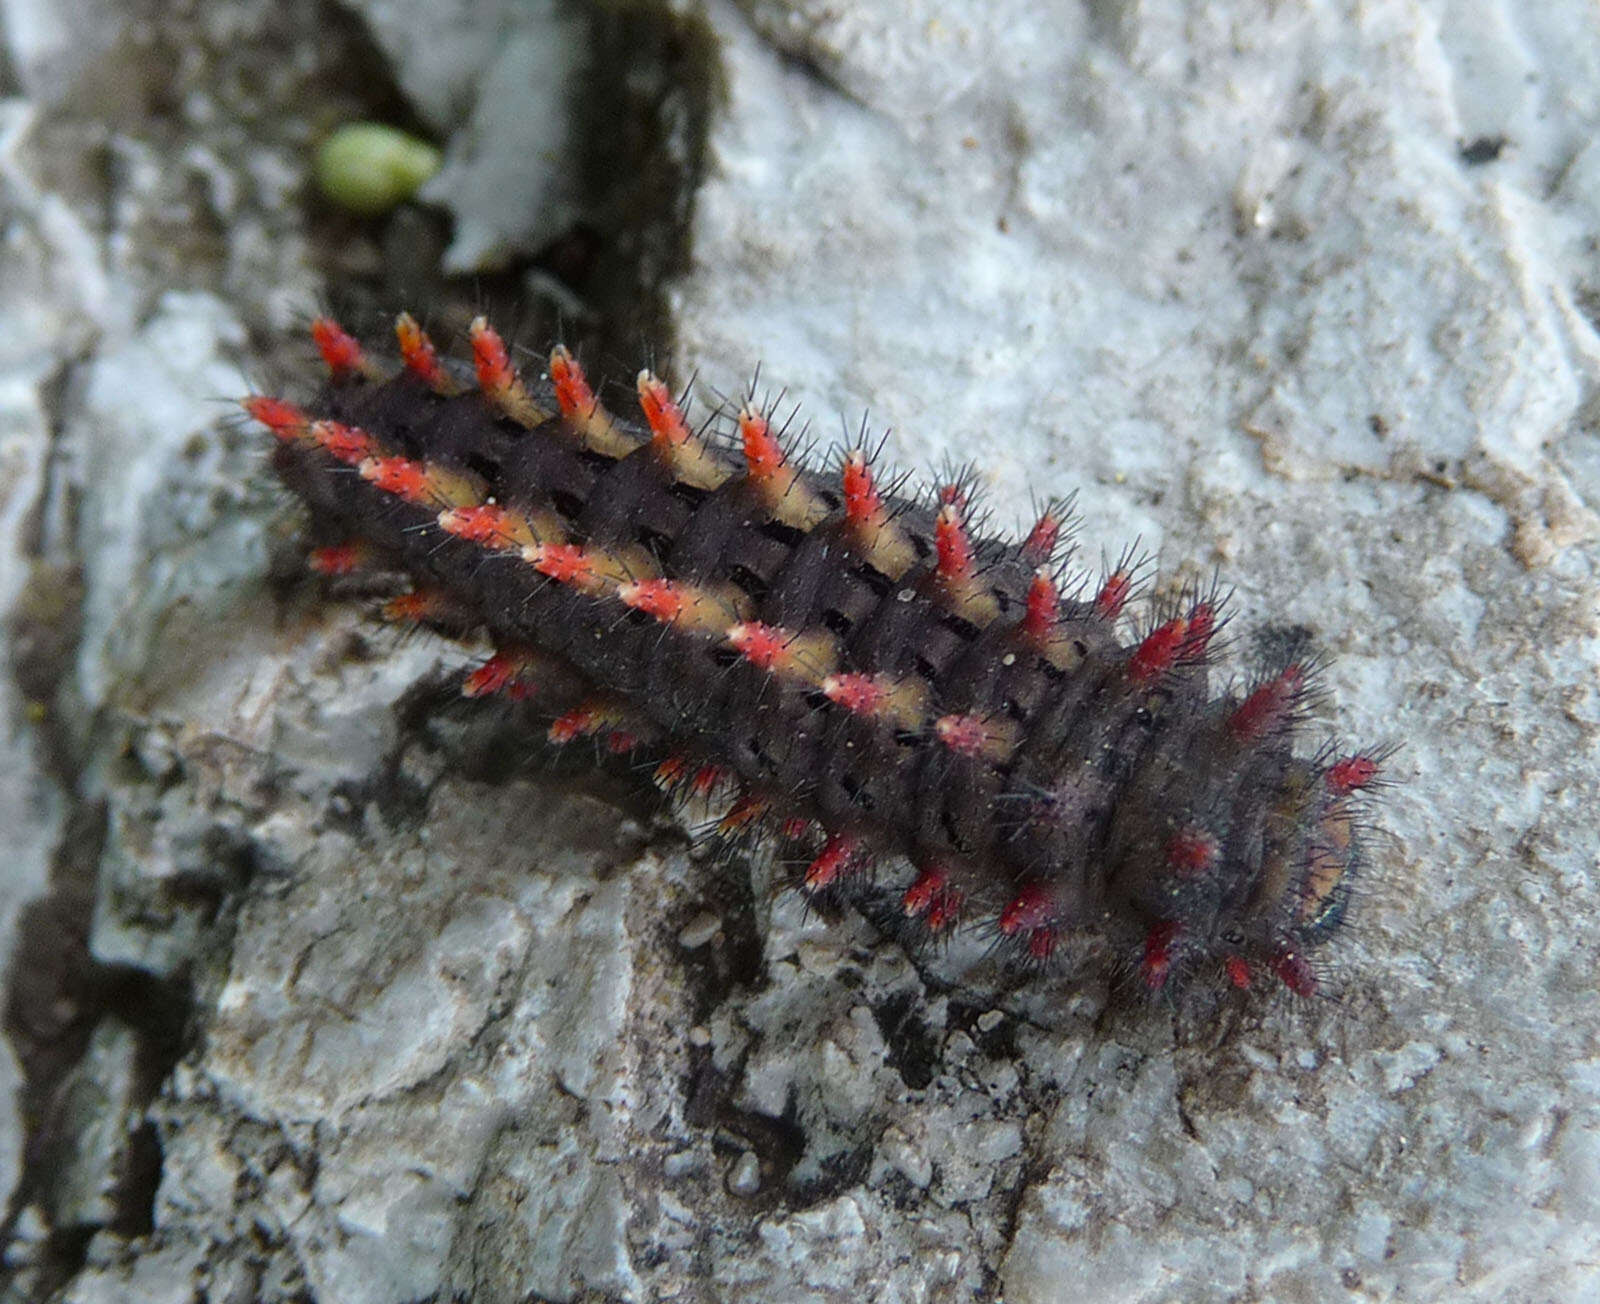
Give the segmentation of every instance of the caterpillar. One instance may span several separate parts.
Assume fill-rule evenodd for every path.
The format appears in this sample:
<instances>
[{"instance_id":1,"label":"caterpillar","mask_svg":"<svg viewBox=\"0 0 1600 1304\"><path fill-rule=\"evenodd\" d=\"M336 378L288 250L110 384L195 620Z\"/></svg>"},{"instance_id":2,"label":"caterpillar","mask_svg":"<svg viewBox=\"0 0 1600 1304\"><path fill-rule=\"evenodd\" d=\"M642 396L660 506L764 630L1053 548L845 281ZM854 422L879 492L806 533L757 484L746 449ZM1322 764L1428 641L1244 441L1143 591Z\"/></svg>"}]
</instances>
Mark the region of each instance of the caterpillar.
<instances>
[{"instance_id":1,"label":"caterpillar","mask_svg":"<svg viewBox=\"0 0 1600 1304\"><path fill-rule=\"evenodd\" d=\"M797 867L795 889L817 900L844 899L895 872L906 927L925 937L981 928L1026 964L1040 966L1089 938L1147 993L1173 992L1195 981L1248 989L1269 976L1302 998L1319 991L1317 948L1338 930L1361 867L1365 804L1382 782L1383 749L1295 751L1318 693L1319 660L1291 639L1241 688L1210 689L1225 613L1215 585L1154 602L1130 639L1138 570L1127 557L1094 580L1071 580L1070 514L1054 501L1018 540L982 534L966 475L915 494L887 483L861 448L846 450L827 474L785 446L776 411L752 399L696 428L668 387L648 370L635 381L641 421L610 412L569 350L556 345L537 379L520 375L503 338L480 316L470 327L471 363L443 356L410 314L396 321L398 362L383 361L330 317L311 326L328 379L307 402L254 394L242 406L275 437L273 468L310 515L313 572L403 576L382 614L456 637L486 635L493 653L463 676L461 693L523 703L556 744L587 737L652 764L658 785L678 795L723 796L716 835L765 839Z\"/></svg>"}]
</instances>

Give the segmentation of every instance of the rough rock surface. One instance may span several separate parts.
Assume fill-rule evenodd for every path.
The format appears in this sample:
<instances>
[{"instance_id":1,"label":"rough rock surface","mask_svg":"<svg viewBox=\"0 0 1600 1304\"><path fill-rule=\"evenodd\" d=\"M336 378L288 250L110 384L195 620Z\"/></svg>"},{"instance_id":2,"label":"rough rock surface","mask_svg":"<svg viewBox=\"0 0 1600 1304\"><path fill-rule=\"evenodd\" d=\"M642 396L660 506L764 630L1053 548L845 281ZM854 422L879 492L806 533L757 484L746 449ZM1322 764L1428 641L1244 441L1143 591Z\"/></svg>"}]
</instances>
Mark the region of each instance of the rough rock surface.
<instances>
[{"instance_id":1,"label":"rough rock surface","mask_svg":"<svg viewBox=\"0 0 1600 1304\"><path fill-rule=\"evenodd\" d=\"M375 66L477 181L432 192L459 207L453 266L548 245L586 190L558 167L504 171L530 138L501 130L515 85L556 116L549 84L595 62L569 42L613 37L618 7L267 4L1 0L0 202L7 230L0 281L0 596L10 612L0 783L0 924L12 950L0 1084L0 1172L11 1186L9 1295L75 1300L873 1300L1584 1299L1600 1295L1600 1005L1596 1005L1597 453L1600 28L1581 6L1419 3L771 3L634 4L687 88L661 92L650 145L699 182L651 220L682 222L662 362L736 393L757 361L828 437L867 408L904 464L975 461L1001 521L1024 517L1030 496L1079 488L1088 562L1140 536L1173 582L1221 571L1236 590L1236 629L1303 623L1332 655L1330 728L1404 745L1330 1001L1257 1000L1202 1016L1118 1007L1096 982L1009 983L975 941L914 959L857 917L826 925L774 887L774 870L707 867L615 786L513 767L494 728L446 705L441 676L469 654L382 631L268 579L294 528L261 468L259 439L215 403L287 356L294 320L343 277L410 287L444 247L416 212L364 229L323 214L300 190L317 132L376 101L348 79ZM526 182L502 218L481 201L508 174Z\"/></svg>"}]
</instances>

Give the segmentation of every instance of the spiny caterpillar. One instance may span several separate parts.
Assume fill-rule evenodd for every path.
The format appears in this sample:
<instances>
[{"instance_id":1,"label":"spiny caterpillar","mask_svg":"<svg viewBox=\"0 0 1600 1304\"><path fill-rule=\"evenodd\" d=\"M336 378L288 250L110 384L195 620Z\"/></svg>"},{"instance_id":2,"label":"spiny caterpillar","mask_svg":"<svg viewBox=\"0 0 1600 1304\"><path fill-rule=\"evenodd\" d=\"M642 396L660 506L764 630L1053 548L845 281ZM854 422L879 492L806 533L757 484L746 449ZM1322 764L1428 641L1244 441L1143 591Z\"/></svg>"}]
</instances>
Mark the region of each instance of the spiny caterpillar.
<instances>
[{"instance_id":1,"label":"spiny caterpillar","mask_svg":"<svg viewBox=\"0 0 1600 1304\"><path fill-rule=\"evenodd\" d=\"M1311 950L1338 928L1360 860L1361 794L1377 785L1382 755L1373 751L1295 756L1318 668L1295 647L1278 654L1244 690L1210 696L1207 675L1222 620L1215 591L1189 591L1150 614L1134 642L1118 641L1135 578L1125 562L1083 590L1066 585L1067 519L1053 503L1020 541L978 536L964 480L915 499L889 491L859 449L827 476L799 464L753 400L732 415L736 444L692 428L666 384L646 370L636 379L643 426L606 410L570 351L558 345L538 381L519 376L503 340L481 317L470 326L473 370L441 357L411 315L397 321L400 366L391 372L331 318L311 330L331 379L308 406L257 395L243 407L276 436L275 469L308 508L317 544L309 563L319 573L400 572L411 585L383 614L459 636L485 633L496 651L462 680L463 694L532 701L558 744L587 736L654 762L657 783L680 794L731 795L716 830L725 837L758 835L793 848L800 892L843 897L910 862L900 909L923 935L983 927L1031 964L1050 959L1065 938L1091 938L1152 993L1207 974L1243 989L1269 973L1302 997L1318 990Z\"/></svg>"}]
</instances>

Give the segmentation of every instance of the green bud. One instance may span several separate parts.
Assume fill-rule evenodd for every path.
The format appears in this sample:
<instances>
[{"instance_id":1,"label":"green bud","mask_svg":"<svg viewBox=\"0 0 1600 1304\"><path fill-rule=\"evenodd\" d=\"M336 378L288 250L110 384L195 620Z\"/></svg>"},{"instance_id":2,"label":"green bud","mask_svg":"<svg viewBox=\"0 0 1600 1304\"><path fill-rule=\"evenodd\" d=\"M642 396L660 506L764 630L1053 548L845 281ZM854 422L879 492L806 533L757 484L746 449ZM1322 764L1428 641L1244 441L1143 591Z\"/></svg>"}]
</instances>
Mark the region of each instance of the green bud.
<instances>
[{"instance_id":1,"label":"green bud","mask_svg":"<svg viewBox=\"0 0 1600 1304\"><path fill-rule=\"evenodd\" d=\"M439 170L442 154L434 145L389 126L366 121L340 127L323 142L316 155L315 174L322 192L336 205L360 216L379 216L413 196L419 187Z\"/></svg>"}]
</instances>

